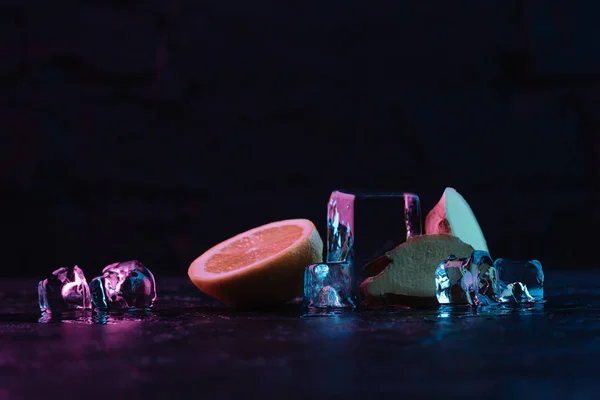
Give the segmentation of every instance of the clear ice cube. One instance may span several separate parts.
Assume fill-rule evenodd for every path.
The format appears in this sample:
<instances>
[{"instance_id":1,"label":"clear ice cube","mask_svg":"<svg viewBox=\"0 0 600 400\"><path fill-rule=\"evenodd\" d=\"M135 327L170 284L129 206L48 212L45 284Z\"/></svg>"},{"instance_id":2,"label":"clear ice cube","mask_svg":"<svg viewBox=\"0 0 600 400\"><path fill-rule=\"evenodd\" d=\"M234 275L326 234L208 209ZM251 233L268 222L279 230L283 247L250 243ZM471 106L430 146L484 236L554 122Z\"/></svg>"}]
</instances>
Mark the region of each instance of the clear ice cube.
<instances>
[{"instance_id":1,"label":"clear ice cube","mask_svg":"<svg viewBox=\"0 0 600 400\"><path fill-rule=\"evenodd\" d=\"M153 275L141 262L134 260L135 261L119 262L111 264L104 268L101 276L95 277L90 283L90 287L92 295L92 301L95 308L100 310L121 309L136 309L151 308L157 297L155 280Z\"/></svg>"},{"instance_id":2,"label":"clear ice cube","mask_svg":"<svg viewBox=\"0 0 600 400\"><path fill-rule=\"evenodd\" d=\"M531 303L537 300L530 294L526 285L520 282L508 283L503 290L499 299L499 302L506 303Z\"/></svg>"},{"instance_id":3,"label":"clear ice cube","mask_svg":"<svg viewBox=\"0 0 600 400\"><path fill-rule=\"evenodd\" d=\"M322 308L343 308L355 306L353 295L351 269L349 263L320 263L307 266L305 270L304 283L304 304L309 307Z\"/></svg>"},{"instance_id":4,"label":"clear ice cube","mask_svg":"<svg viewBox=\"0 0 600 400\"><path fill-rule=\"evenodd\" d=\"M437 267L434 275L436 286L436 295L437 299L440 304L468 304L473 306L482 305L488 305L497 303L500 292L497 278L497 274L492 260L488 253L484 251L474 251L470 257L466 258L458 258L451 256Z\"/></svg>"},{"instance_id":5,"label":"clear ice cube","mask_svg":"<svg viewBox=\"0 0 600 400\"><path fill-rule=\"evenodd\" d=\"M543 300L544 296L544 275L541 263L537 260L523 261L519 261L500 258L495 261L495 267L497 271L500 291L503 292L510 284L519 282L526 286L529 294L536 300Z\"/></svg>"},{"instance_id":6,"label":"clear ice cube","mask_svg":"<svg viewBox=\"0 0 600 400\"><path fill-rule=\"evenodd\" d=\"M328 204L327 223L327 247L326 262L345 262L351 265L354 289L367 277L372 275L363 268L373 260L396 247L410 237L422 234L422 220L419 197L410 193L364 193L349 191L333 191Z\"/></svg>"},{"instance_id":7,"label":"clear ice cube","mask_svg":"<svg viewBox=\"0 0 600 400\"><path fill-rule=\"evenodd\" d=\"M440 304L469 304L465 292L462 288L462 282L463 272L462 267L465 259L459 259L454 257L450 257L445 261L440 263L436 269L434 277L435 277L436 287L436 295L437 299Z\"/></svg>"},{"instance_id":8,"label":"clear ice cube","mask_svg":"<svg viewBox=\"0 0 600 400\"><path fill-rule=\"evenodd\" d=\"M39 282L38 287L38 291L39 307L42 312L58 312L76 309L91 309L91 302L90 289L84 274L78 266L72 267L63 267L54 271L50 277Z\"/></svg>"}]
</instances>

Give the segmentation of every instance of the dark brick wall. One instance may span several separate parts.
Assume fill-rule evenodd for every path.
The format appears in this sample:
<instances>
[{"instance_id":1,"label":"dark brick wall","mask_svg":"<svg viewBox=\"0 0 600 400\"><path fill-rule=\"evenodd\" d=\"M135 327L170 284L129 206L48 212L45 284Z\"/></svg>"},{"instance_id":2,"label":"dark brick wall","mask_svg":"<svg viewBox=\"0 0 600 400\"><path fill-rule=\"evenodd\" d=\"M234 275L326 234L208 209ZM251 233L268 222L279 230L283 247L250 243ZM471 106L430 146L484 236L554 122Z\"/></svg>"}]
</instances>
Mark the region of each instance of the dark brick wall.
<instances>
[{"instance_id":1,"label":"dark brick wall","mask_svg":"<svg viewBox=\"0 0 600 400\"><path fill-rule=\"evenodd\" d=\"M548 266L583 266L594 264L583 253L596 242L582 232L599 221L597 208L600 54L597 50L600 29L594 19L597 9L552 1L511 1L341 2L289 4L274 1L232 2L151 1L142 5L93 1L52 3L21 0L0 3L0 153L0 179L5 201L4 225L9 266L1 274L32 274L74 262L93 270L116 259L139 258L163 273L182 274L191 260L209 246L241 230L276 219L305 215L323 226L326 201L330 190L347 185L419 192L426 210L435 204L445 186L455 186L472 203L496 256L541 258Z\"/></svg>"}]
</instances>

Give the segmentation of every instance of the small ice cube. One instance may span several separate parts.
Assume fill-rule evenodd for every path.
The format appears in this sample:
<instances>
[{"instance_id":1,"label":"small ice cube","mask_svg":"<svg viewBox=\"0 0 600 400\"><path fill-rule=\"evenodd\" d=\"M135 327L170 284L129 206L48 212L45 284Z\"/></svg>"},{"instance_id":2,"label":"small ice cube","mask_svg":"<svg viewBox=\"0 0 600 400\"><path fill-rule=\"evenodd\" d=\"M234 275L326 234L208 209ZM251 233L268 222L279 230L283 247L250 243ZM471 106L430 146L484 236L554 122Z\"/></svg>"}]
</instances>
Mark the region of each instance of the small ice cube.
<instances>
[{"instance_id":1,"label":"small ice cube","mask_svg":"<svg viewBox=\"0 0 600 400\"><path fill-rule=\"evenodd\" d=\"M478 304L487 305L497 303L500 292L497 273L494 263L488 252L482 251L475 251L470 258L470 262L472 271L477 274L477 296Z\"/></svg>"},{"instance_id":2,"label":"small ice cube","mask_svg":"<svg viewBox=\"0 0 600 400\"><path fill-rule=\"evenodd\" d=\"M93 305L99 310L118 309L151 308L157 297L156 290L156 286L153 274L140 262L136 260L111 264L104 268L101 275L93 279L90 283Z\"/></svg>"},{"instance_id":3,"label":"small ice cube","mask_svg":"<svg viewBox=\"0 0 600 400\"><path fill-rule=\"evenodd\" d=\"M466 258L458 258L451 256L444 262L439 265L435 271L436 295L437 299L440 304L469 304L474 306L481 305L489 305L497 302L499 294L499 290L496 273L492 260L487 252L483 251L474 251L470 257Z\"/></svg>"},{"instance_id":4,"label":"small ice cube","mask_svg":"<svg viewBox=\"0 0 600 400\"><path fill-rule=\"evenodd\" d=\"M326 262L346 262L351 264L353 275L353 284L355 289L369 274L363 269L367 264L402 243L408 238L422 234L422 223L419 196L409 193L363 193L351 191L333 191L328 204L327 223L327 247Z\"/></svg>"},{"instance_id":5,"label":"small ice cube","mask_svg":"<svg viewBox=\"0 0 600 400\"><path fill-rule=\"evenodd\" d=\"M530 295L536 300L543 300L544 296L544 275L541 263L537 260L525 261L519 261L499 258L494 263L498 276L500 290L502 292L512 283L519 282L525 285Z\"/></svg>"},{"instance_id":6,"label":"small ice cube","mask_svg":"<svg viewBox=\"0 0 600 400\"><path fill-rule=\"evenodd\" d=\"M304 283L304 302L308 307L323 308L342 308L355 306L353 296L351 266L347 263L320 263L307 266L305 270Z\"/></svg>"},{"instance_id":7,"label":"small ice cube","mask_svg":"<svg viewBox=\"0 0 600 400\"><path fill-rule=\"evenodd\" d=\"M461 286L461 282L463 275L461 268L465 260L466 259L458 259L454 257L449 257L449 259L439 264L435 272L436 292L437 301L441 304L466 304L468 303L466 295Z\"/></svg>"},{"instance_id":8,"label":"small ice cube","mask_svg":"<svg viewBox=\"0 0 600 400\"><path fill-rule=\"evenodd\" d=\"M38 291L39 307L42 312L63 311L75 309L91 309L91 304L90 289L83 272L77 265L73 267L63 267L54 271L50 277L39 282L38 287Z\"/></svg>"},{"instance_id":9,"label":"small ice cube","mask_svg":"<svg viewBox=\"0 0 600 400\"><path fill-rule=\"evenodd\" d=\"M531 295L528 290L527 286L520 282L515 282L507 285L503 291L499 299L499 302L506 303L528 303L535 302L535 299Z\"/></svg>"}]
</instances>

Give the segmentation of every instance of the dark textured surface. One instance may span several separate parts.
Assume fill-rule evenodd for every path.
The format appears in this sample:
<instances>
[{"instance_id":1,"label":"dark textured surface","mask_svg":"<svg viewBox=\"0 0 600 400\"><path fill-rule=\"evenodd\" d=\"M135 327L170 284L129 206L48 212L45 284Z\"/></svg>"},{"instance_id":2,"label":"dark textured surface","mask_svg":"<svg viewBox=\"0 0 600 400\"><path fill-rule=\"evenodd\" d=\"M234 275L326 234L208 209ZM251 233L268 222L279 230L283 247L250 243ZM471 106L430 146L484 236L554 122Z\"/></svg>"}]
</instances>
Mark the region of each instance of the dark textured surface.
<instances>
[{"instance_id":1,"label":"dark textured surface","mask_svg":"<svg viewBox=\"0 0 600 400\"><path fill-rule=\"evenodd\" d=\"M114 260L141 259L154 271L178 275L206 248L243 230L281 218L310 217L323 231L328 193L343 186L415 191L422 197L424 213L436 203L445 186L455 186L473 205L496 256L548 259L547 268L568 265L587 267L586 249L596 244L592 236L564 235L599 225L600 79L598 4L521 0L429 1L425 2L365 1L283 3L271 0L237 1L156 0L142 4L90 0L61 2L61 6L34 0L10 0L0 3L0 195L4 201L2 227L10 232L4 258L13 267L0 270L0 276L25 276L76 264L98 270Z\"/></svg>"},{"instance_id":2,"label":"dark textured surface","mask_svg":"<svg viewBox=\"0 0 600 400\"><path fill-rule=\"evenodd\" d=\"M226 309L201 296L185 279L159 279L160 301L152 314L147 316L113 315L96 324L84 317L38 324L35 297L35 281L0 281L0 399L79 398L151 398L163 399L192 397L197 398L327 398L368 396L376 393L392 398L421 398L425 396L502 399L513 398L578 399L595 398L599 389L597 363L600 352L600 271L588 272L551 272L546 275L548 303L532 308L506 308L476 315L464 308L446 312L438 309L352 312L326 317L301 317L302 311L295 306L268 312L242 312Z\"/></svg>"}]
</instances>

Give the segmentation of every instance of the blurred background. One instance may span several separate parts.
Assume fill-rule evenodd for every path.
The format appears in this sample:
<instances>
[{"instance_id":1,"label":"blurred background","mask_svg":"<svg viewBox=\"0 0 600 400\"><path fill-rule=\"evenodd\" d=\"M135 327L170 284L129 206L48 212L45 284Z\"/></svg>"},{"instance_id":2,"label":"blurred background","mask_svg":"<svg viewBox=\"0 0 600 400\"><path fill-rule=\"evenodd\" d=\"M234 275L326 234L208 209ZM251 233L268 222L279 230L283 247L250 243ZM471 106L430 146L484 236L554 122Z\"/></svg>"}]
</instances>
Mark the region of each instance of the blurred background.
<instances>
[{"instance_id":1,"label":"blurred background","mask_svg":"<svg viewBox=\"0 0 600 400\"><path fill-rule=\"evenodd\" d=\"M343 187L416 192L421 196L424 215L436 204L446 186L455 187L472 205L495 257L539 258L546 268L587 268L596 263L586 253L598 243L593 228L599 224L600 124L600 48L600 29L589 2L529 1L346 1L289 3L272 1L148 1L143 4L111 1L50 2L6 0L0 6L0 188L2 197L3 261L0 276L44 276L60 266L80 265L91 277L111 262L138 258L159 275L185 275L191 261L211 246L239 232L275 220L300 217L312 219L324 234L327 201L331 190Z\"/></svg>"}]
</instances>

